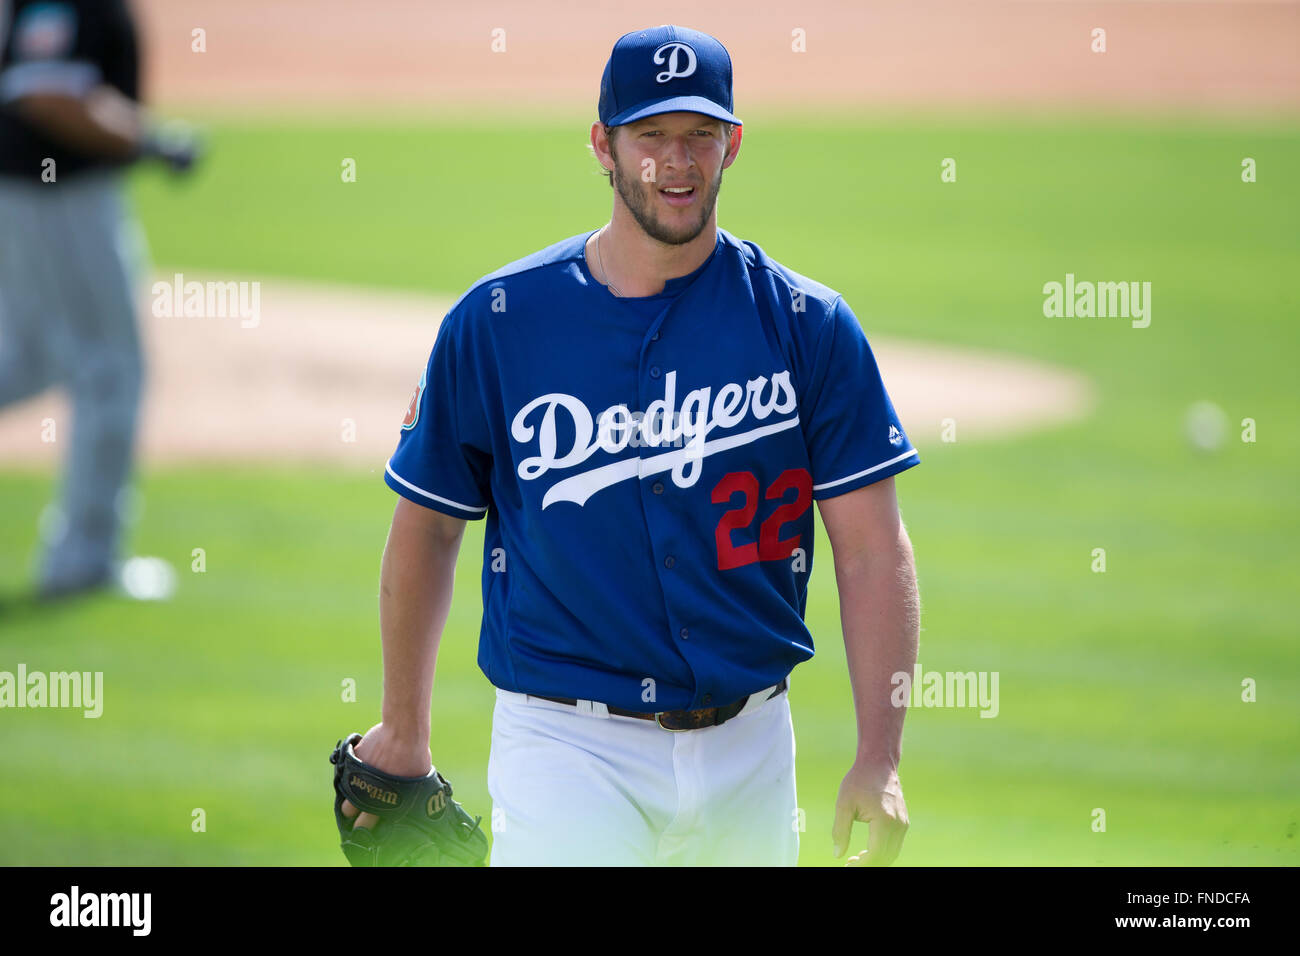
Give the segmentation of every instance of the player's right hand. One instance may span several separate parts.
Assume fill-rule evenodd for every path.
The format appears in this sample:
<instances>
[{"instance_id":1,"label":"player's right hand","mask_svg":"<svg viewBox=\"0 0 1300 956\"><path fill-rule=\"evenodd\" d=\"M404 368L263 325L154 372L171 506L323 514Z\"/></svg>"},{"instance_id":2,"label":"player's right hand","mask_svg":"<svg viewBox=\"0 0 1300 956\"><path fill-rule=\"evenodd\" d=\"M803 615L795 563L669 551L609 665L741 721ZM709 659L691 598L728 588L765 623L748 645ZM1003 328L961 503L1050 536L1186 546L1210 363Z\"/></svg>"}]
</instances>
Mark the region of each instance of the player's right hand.
<instances>
[{"instance_id":1,"label":"player's right hand","mask_svg":"<svg viewBox=\"0 0 1300 956\"><path fill-rule=\"evenodd\" d=\"M356 757L365 763L391 775L409 777L422 777L428 774L433 765L427 740L415 741L402 738L391 732L382 722L369 729L353 750ZM357 817L352 827L372 829L378 818L370 813L358 813L357 808L345 799L341 808L344 815L349 819Z\"/></svg>"}]
</instances>

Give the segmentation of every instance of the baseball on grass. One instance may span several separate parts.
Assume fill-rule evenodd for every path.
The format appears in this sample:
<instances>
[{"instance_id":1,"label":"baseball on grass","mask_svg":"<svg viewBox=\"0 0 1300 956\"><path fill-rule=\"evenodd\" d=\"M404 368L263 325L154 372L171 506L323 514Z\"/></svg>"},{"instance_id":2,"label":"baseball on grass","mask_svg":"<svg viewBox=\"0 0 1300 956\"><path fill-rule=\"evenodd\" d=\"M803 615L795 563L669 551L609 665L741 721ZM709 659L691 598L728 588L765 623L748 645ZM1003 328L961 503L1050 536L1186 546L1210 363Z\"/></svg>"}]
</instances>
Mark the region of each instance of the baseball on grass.
<instances>
[{"instance_id":1,"label":"baseball on grass","mask_svg":"<svg viewBox=\"0 0 1300 956\"><path fill-rule=\"evenodd\" d=\"M125 593L136 600L149 601L164 601L169 599L175 591L177 580L176 572L169 562L159 557L131 557L123 563L120 573L120 585Z\"/></svg>"},{"instance_id":2,"label":"baseball on grass","mask_svg":"<svg viewBox=\"0 0 1300 956\"><path fill-rule=\"evenodd\" d=\"M1226 412L1216 403L1206 400L1201 400L1191 404L1186 412L1184 426L1187 439L1194 449L1203 452L1216 452L1224 445L1230 423Z\"/></svg>"}]
</instances>

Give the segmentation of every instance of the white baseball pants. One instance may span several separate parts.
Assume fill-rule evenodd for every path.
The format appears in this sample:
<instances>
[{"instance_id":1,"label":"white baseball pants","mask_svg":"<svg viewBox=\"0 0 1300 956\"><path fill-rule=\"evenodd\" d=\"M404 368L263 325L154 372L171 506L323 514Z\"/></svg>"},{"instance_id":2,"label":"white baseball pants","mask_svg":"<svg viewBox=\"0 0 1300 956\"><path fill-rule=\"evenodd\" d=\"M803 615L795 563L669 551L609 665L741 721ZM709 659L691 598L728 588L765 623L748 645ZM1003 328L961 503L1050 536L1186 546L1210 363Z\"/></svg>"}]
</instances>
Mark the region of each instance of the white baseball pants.
<instances>
[{"instance_id":1,"label":"white baseball pants","mask_svg":"<svg viewBox=\"0 0 1300 956\"><path fill-rule=\"evenodd\" d=\"M583 701L574 707L497 688L488 769L488 788L493 801L491 866L583 866L740 865L793 866L797 862L800 821L796 801L794 737L787 692L765 701L772 688L753 695L743 712L720 726L680 732L663 731L655 722L609 714L602 703Z\"/></svg>"}]
</instances>

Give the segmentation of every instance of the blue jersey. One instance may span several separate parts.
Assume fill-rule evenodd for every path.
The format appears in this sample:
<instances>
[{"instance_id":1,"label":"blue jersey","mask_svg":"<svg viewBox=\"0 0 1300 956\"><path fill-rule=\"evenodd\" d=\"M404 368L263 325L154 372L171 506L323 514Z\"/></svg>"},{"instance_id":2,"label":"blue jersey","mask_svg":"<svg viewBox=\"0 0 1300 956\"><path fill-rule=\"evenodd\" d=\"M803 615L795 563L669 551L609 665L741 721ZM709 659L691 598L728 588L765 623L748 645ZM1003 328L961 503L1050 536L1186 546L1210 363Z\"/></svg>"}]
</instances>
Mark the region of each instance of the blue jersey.
<instances>
[{"instance_id":1,"label":"blue jersey","mask_svg":"<svg viewBox=\"0 0 1300 956\"><path fill-rule=\"evenodd\" d=\"M520 693L592 700L644 712L723 705L778 682L815 651L804 617L814 546L814 502L890 477L920 461L896 416L861 325L840 294L769 259L759 247L720 230L714 252L694 274L670 280L660 296L617 298L593 278L584 260L585 232L484 276L461 297L443 320L385 475L389 487L416 503L464 519L486 518L478 663L492 685Z\"/></svg>"}]
</instances>

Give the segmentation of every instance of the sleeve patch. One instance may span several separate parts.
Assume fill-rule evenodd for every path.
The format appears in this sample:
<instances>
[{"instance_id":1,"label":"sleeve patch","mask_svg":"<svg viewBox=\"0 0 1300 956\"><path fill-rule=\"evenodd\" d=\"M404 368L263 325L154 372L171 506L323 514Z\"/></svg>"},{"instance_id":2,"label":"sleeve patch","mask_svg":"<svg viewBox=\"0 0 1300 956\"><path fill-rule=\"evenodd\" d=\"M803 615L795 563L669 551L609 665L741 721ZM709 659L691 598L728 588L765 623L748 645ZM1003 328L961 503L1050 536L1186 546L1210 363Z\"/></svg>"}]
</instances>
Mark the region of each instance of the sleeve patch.
<instances>
[{"instance_id":1,"label":"sleeve patch","mask_svg":"<svg viewBox=\"0 0 1300 956\"><path fill-rule=\"evenodd\" d=\"M419 419L421 399L427 384L427 365L426 365L410 401L402 426L403 430L410 430L415 427Z\"/></svg>"}]
</instances>

